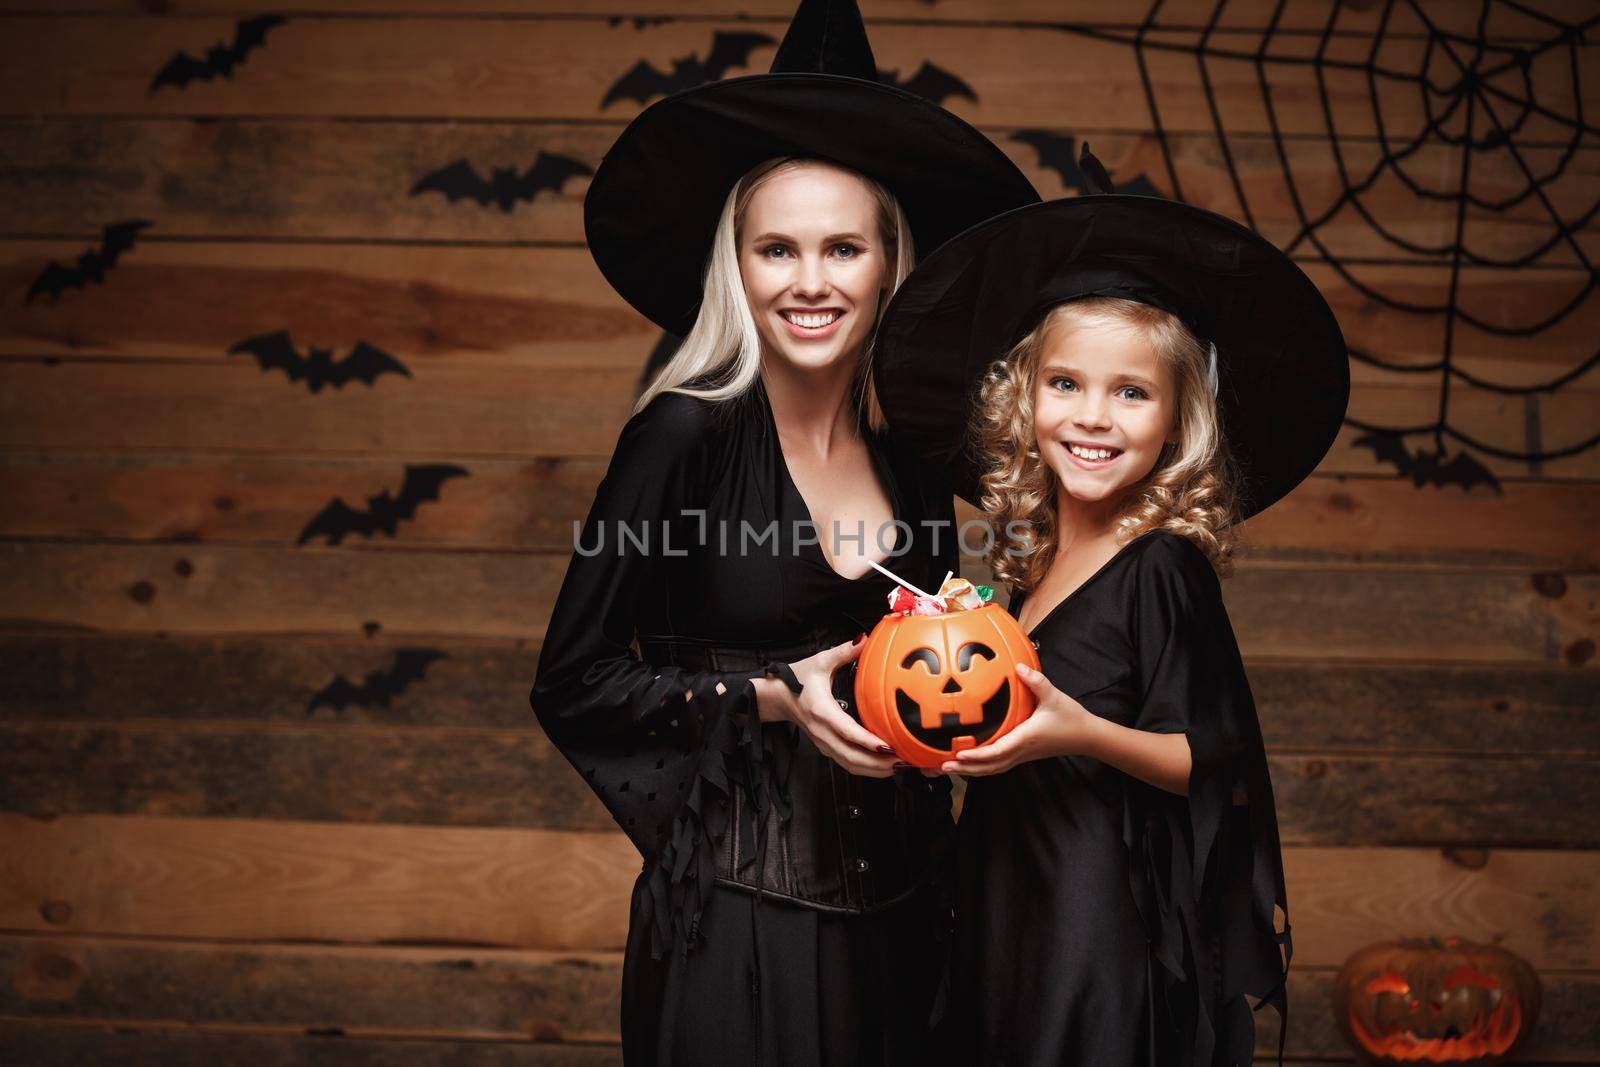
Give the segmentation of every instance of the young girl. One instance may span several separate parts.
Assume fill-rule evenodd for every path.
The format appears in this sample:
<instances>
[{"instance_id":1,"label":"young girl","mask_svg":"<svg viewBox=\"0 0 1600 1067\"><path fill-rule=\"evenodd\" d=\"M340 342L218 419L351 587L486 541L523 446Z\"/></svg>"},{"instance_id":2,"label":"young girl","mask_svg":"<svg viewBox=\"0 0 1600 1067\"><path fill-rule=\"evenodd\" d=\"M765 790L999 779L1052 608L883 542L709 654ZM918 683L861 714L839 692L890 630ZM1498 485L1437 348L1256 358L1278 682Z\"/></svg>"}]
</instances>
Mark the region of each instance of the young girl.
<instances>
[{"instance_id":1,"label":"young girl","mask_svg":"<svg viewBox=\"0 0 1600 1067\"><path fill-rule=\"evenodd\" d=\"M1015 591L1010 607L1039 650L1042 672L1015 668L1040 700L1035 714L1012 733L944 765L969 779L959 830L958 932L950 974L949 1045L959 1063L1170 1067L1250 1064L1256 1043L1247 993L1285 1012L1284 980L1292 951L1274 802L1259 725L1216 575L1227 568L1234 523L1284 495L1314 467L1334 438L1348 393L1348 369L1337 325L1315 289L1287 259L1251 232L1209 213L1152 198L1094 195L1019 210L980 226L940 250L904 284L885 321L879 391L892 426L911 419L925 455L947 461L997 533L988 563ZM930 408L929 397L942 388L954 402Z\"/></svg>"}]
</instances>

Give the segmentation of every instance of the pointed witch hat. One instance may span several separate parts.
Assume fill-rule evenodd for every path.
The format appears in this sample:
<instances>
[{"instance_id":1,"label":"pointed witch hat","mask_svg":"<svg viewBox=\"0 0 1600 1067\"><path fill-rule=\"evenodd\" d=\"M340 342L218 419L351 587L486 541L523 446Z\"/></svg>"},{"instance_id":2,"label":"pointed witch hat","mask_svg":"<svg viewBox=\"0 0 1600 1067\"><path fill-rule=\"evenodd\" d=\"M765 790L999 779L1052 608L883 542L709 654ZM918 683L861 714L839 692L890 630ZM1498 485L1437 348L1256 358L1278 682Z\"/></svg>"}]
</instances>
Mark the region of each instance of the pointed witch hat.
<instances>
[{"instance_id":1,"label":"pointed witch hat","mask_svg":"<svg viewBox=\"0 0 1600 1067\"><path fill-rule=\"evenodd\" d=\"M1120 296L1160 307L1184 321L1201 341L1216 346L1218 412L1230 451L1242 470L1241 510L1248 517L1280 499L1311 473L1332 446L1346 410L1350 388L1348 352L1334 314L1316 286L1290 258L1259 234L1221 215L1165 198L1114 193L1108 175L1085 145L1080 165L1091 194L1025 206L978 224L923 260L895 294L880 326L874 363L875 388L891 429L917 454L948 469L957 493L977 504L980 469L967 436L981 377L1055 305L1086 296Z\"/></svg>"},{"instance_id":2,"label":"pointed witch hat","mask_svg":"<svg viewBox=\"0 0 1600 1067\"><path fill-rule=\"evenodd\" d=\"M768 73L729 79L676 93L646 108L626 127L597 169L584 203L587 245L608 282L635 308L669 332L686 336L698 313L705 267L724 200L743 174L771 158L797 156L833 162L878 180L894 194L909 219L916 251L922 255L982 219L1040 199L1030 183L998 147L962 119L930 101L877 81L877 70L855 0L802 0Z\"/></svg>"}]
</instances>

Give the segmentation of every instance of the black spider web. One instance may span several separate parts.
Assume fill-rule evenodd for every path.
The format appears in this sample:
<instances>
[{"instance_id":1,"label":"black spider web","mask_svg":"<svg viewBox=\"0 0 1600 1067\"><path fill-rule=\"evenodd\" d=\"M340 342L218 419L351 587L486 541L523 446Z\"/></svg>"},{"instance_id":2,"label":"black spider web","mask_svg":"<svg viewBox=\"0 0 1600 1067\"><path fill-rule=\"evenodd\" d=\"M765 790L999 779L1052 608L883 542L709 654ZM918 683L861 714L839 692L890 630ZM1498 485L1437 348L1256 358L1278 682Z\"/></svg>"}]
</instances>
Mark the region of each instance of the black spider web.
<instances>
[{"instance_id":1,"label":"black spider web","mask_svg":"<svg viewBox=\"0 0 1600 1067\"><path fill-rule=\"evenodd\" d=\"M1585 33L1600 24L1600 12L1574 24L1514 0L1481 0L1472 34L1440 26L1417 0L1385 0L1364 58L1355 61L1328 55L1340 20L1347 7L1343 0L1333 3L1311 54L1272 54L1288 0L1278 0L1253 50L1220 48L1213 42L1229 0L1217 0L1191 43L1152 38L1165 0L1155 0L1133 33L1064 24L1067 31L1133 45L1143 91L1174 197L1185 197L1150 71L1150 52L1161 50L1193 55L1222 161L1246 224L1259 230L1217 97L1209 61L1221 59L1253 63L1271 140L1297 222L1295 235L1281 246L1288 253L1310 249L1352 289L1380 306L1403 314L1443 318L1443 338L1437 360L1404 363L1352 345L1350 357L1389 372L1437 375L1440 393L1434 421L1407 425L1381 425L1351 416L1346 423L1369 434L1358 444L1388 438L1388 453L1373 449L1418 480L1466 482L1459 475L1439 477L1448 439L1469 450L1531 465L1580 453L1600 444L1600 432L1562 447L1514 449L1486 442L1452 422L1452 391L1462 385L1506 396L1554 393L1600 364L1600 348L1569 369L1546 380L1527 384L1493 381L1458 364L1458 328L1465 326L1498 337L1534 337L1565 321L1600 286L1600 274L1576 235L1600 212L1600 196L1574 214L1564 215L1550 197L1556 183L1584 179L1570 168L1585 137L1600 131L1584 114L1580 55ZM1536 265L1561 252L1573 256L1585 282L1559 307L1530 322L1506 325L1473 313L1459 301L1462 266L1517 268ZM1309 212L1293 171L1269 73L1286 65L1311 70L1340 189L1331 204ZM1321 228L1347 208L1388 247L1450 269L1446 298L1430 303L1400 298L1364 280L1324 239ZM1455 207L1451 239L1432 244L1408 238L1363 199L1386 174L1399 181L1415 200L1449 203ZM1363 78L1376 134L1378 159L1362 173L1346 156L1328 82L1334 71ZM1536 204L1541 215L1541 239L1516 255L1494 255L1474 248L1468 238L1468 206L1493 217L1525 205ZM1414 70L1395 69L1379 59L1396 11L1414 17L1422 31L1421 57ZM1496 198L1473 193L1473 157L1505 152L1522 184L1512 194ZM1409 172L1406 165L1427 148L1439 144L1459 149L1459 170L1451 187L1438 189ZM1533 75L1535 61L1564 57L1570 74L1571 110L1539 99ZM1403 137L1384 120L1384 94L1411 91L1422 98L1424 121L1415 132ZM1561 131L1556 161L1537 173L1523 142L1531 119ZM1544 31L1534 43L1511 43L1489 39L1490 17L1494 14L1517 16ZM1412 436L1431 438L1435 450L1408 456L1399 441ZM1489 473L1468 457L1474 480L1497 484Z\"/></svg>"}]
</instances>

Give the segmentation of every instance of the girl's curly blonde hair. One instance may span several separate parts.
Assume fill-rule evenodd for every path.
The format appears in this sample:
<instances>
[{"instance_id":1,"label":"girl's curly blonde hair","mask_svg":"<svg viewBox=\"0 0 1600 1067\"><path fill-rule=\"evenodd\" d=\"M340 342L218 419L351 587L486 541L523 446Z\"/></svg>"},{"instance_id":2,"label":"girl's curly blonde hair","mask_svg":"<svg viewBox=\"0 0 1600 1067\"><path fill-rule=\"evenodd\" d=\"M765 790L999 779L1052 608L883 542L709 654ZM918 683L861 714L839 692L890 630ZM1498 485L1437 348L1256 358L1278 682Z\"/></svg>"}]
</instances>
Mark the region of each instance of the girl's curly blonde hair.
<instances>
[{"instance_id":1,"label":"girl's curly blonde hair","mask_svg":"<svg viewBox=\"0 0 1600 1067\"><path fill-rule=\"evenodd\" d=\"M1166 446L1146 480L1132 487L1118 522L1117 537L1122 544L1151 529L1168 529L1195 542L1221 575L1229 573L1238 517L1237 474L1223 436L1213 390L1208 349L1176 315L1148 304L1123 297L1089 296L1056 305L987 372L980 386L978 410L971 428L973 452L980 464L980 504L998 533L986 558L997 578L1027 592L1042 579L1058 547L1055 473L1040 458L1034 429L1034 400L1041 354L1051 332L1092 324L1114 324L1138 329L1172 373L1176 386L1177 442Z\"/></svg>"}]
</instances>

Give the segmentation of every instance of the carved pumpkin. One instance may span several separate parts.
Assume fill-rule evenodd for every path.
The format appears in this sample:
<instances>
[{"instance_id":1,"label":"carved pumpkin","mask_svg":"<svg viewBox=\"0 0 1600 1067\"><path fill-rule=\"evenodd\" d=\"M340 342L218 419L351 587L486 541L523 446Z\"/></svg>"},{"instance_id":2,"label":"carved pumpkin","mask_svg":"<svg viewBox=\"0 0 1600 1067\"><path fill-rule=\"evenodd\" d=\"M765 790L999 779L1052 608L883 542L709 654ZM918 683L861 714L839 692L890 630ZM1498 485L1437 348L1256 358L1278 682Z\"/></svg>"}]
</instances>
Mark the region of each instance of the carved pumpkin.
<instances>
[{"instance_id":1,"label":"carved pumpkin","mask_svg":"<svg viewBox=\"0 0 1600 1067\"><path fill-rule=\"evenodd\" d=\"M1335 1018L1349 1043L1377 1064L1441 1064L1486 1066L1496 1064L1531 1030L1540 1007L1541 987L1534 969L1514 953L1500 947L1451 937L1444 939L1405 939L1366 946L1347 959L1340 971L1333 990Z\"/></svg>"},{"instance_id":2,"label":"carved pumpkin","mask_svg":"<svg viewBox=\"0 0 1600 1067\"><path fill-rule=\"evenodd\" d=\"M1030 640L1006 609L991 603L978 608L928 616L890 614L884 617L871 633L861 653L855 681L856 702L864 725L888 744L906 762L918 767L935 768L958 752L1000 737L1031 715L1036 701L1031 691L1015 676L1013 664L1021 661L1037 669L1040 661Z\"/></svg>"}]
</instances>

